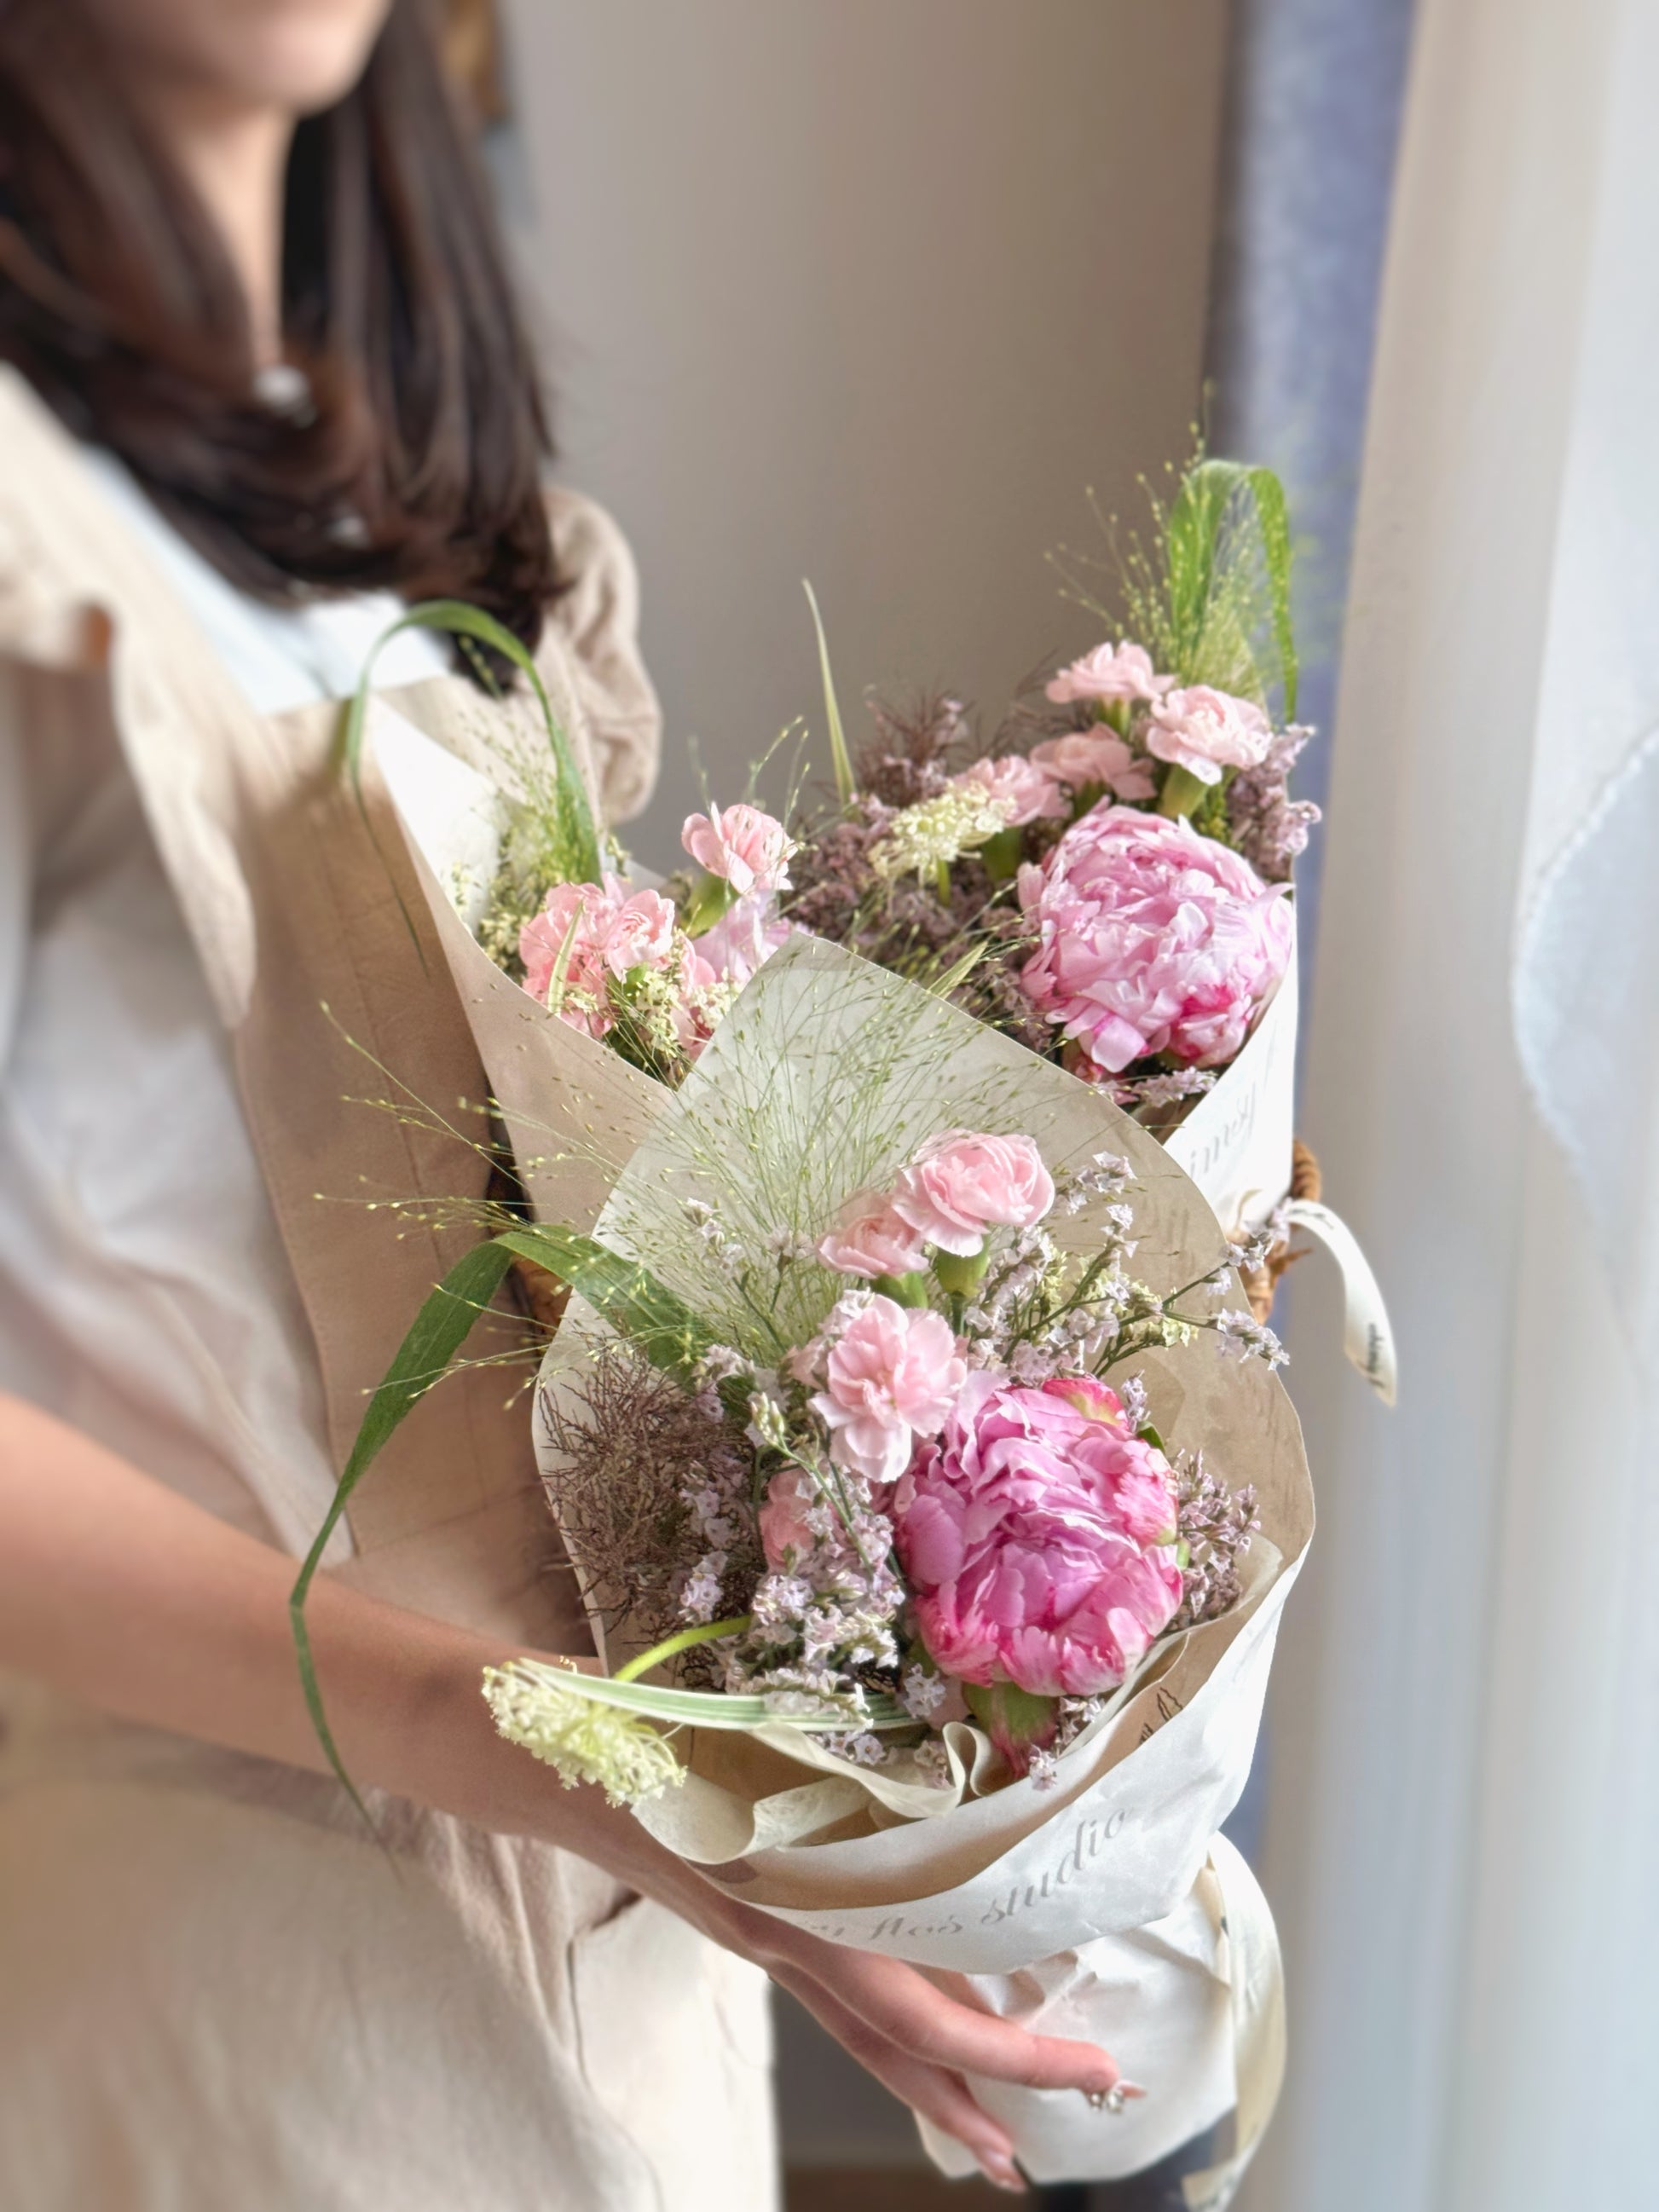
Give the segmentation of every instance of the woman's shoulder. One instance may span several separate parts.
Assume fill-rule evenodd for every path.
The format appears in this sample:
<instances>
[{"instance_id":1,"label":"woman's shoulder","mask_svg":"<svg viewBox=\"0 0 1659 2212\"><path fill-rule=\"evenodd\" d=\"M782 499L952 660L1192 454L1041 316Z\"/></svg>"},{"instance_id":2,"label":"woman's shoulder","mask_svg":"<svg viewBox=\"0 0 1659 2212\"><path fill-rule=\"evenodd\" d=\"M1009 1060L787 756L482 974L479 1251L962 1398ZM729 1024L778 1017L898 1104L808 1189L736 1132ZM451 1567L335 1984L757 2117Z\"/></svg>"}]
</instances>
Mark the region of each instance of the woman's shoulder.
<instances>
[{"instance_id":1,"label":"woman's shoulder","mask_svg":"<svg viewBox=\"0 0 1659 2212\"><path fill-rule=\"evenodd\" d=\"M546 496L562 591L550 608L544 650L564 658L589 730L605 813L612 821L625 819L643 806L654 783L660 746L661 710L641 658L639 642L639 584L632 549L612 515L591 497L564 486L550 486Z\"/></svg>"},{"instance_id":2,"label":"woman's shoulder","mask_svg":"<svg viewBox=\"0 0 1659 2212\"><path fill-rule=\"evenodd\" d=\"M0 656L47 669L82 670L100 659L104 634L78 572L94 570L102 548L99 501L88 493L76 442L15 368L0 362Z\"/></svg>"}]
</instances>

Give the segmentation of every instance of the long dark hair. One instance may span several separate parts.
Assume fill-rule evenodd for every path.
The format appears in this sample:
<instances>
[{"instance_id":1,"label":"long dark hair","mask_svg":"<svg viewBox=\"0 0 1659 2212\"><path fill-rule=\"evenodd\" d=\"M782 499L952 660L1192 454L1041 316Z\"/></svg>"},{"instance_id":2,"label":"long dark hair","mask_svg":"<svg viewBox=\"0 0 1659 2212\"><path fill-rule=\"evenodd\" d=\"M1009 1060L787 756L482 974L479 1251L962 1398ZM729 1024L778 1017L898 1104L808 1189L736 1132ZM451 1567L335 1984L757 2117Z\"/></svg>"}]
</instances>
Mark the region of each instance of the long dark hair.
<instances>
[{"instance_id":1,"label":"long dark hair","mask_svg":"<svg viewBox=\"0 0 1659 2212\"><path fill-rule=\"evenodd\" d=\"M234 583L265 597L390 586L406 597L457 596L483 606L532 645L557 583L539 479L550 441L530 349L512 296L484 179L422 0L396 0L361 82L339 104L300 125L289 169L283 295L287 356L309 379L309 399L282 410L256 398L245 301L210 219L125 100L118 74L73 0L15 0L0 9L0 359L14 363L72 430L116 452L156 502Z\"/></svg>"}]
</instances>

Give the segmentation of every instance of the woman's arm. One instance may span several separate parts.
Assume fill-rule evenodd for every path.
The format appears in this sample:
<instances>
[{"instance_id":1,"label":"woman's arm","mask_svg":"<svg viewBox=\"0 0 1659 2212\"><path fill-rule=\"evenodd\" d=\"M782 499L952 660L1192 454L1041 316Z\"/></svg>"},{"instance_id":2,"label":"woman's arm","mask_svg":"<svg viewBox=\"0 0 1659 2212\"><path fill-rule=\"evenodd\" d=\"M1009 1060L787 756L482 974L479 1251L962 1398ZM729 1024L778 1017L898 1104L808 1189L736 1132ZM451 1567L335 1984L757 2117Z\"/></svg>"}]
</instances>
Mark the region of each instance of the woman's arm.
<instances>
[{"instance_id":1,"label":"woman's arm","mask_svg":"<svg viewBox=\"0 0 1659 2212\"><path fill-rule=\"evenodd\" d=\"M590 1789L564 1790L544 1767L495 1735L480 1696L480 1671L515 1654L498 1642L371 1599L319 1576L307 1616L340 1753L356 1778L497 1832L524 1834L578 1853L670 1906L722 1945L758 1963L895 2094L970 2148L992 2180L1019 2188L1006 2133L974 2103L961 2077L969 2070L1040 2087L1105 2091L1118 2080L1113 2061L1091 2045L1036 2037L951 1999L906 1964L831 1946L729 1899ZM0 1394L0 1661L118 1715L299 1766L325 1770L300 1689L286 1611L295 1563L191 1504L83 1436L16 1399Z\"/></svg>"}]
</instances>

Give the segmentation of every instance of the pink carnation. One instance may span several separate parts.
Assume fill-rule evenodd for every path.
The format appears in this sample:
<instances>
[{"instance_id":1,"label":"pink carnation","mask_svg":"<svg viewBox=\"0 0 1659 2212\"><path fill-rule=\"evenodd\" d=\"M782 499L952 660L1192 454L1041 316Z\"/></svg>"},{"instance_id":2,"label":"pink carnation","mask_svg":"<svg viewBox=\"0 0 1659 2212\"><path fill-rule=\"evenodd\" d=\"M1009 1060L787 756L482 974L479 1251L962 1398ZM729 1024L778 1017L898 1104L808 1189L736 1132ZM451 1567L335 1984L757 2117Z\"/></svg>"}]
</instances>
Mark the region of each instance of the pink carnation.
<instances>
[{"instance_id":1,"label":"pink carnation","mask_svg":"<svg viewBox=\"0 0 1659 2212\"><path fill-rule=\"evenodd\" d=\"M979 784L1006 807L1006 823L1010 828L1023 827L1040 818L1063 819L1068 810L1056 790L1054 780L1023 755L1010 755L994 759L985 758L972 764L956 782Z\"/></svg>"},{"instance_id":2,"label":"pink carnation","mask_svg":"<svg viewBox=\"0 0 1659 2212\"><path fill-rule=\"evenodd\" d=\"M1148 799L1156 795L1156 782L1147 761L1135 755L1123 738L1097 726L1086 731L1073 732L1042 742L1032 749L1030 761L1073 793L1093 784L1102 785L1121 800Z\"/></svg>"},{"instance_id":3,"label":"pink carnation","mask_svg":"<svg viewBox=\"0 0 1659 2212\"><path fill-rule=\"evenodd\" d=\"M787 861L796 848L781 823L763 811L744 803L723 810L712 805L709 813L688 816L681 832L684 848L711 874L726 881L739 898L752 891L774 891L788 886Z\"/></svg>"},{"instance_id":4,"label":"pink carnation","mask_svg":"<svg viewBox=\"0 0 1659 2212\"><path fill-rule=\"evenodd\" d=\"M958 1256L975 1256L983 1249L987 1230L994 1225L1030 1228L1048 1213L1055 1197L1054 1183L1034 1141L1028 1135L1003 1136L954 1130L934 1137L896 1178L893 1200L895 1211L927 1243Z\"/></svg>"},{"instance_id":5,"label":"pink carnation","mask_svg":"<svg viewBox=\"0 0 1659 2212\"><path fill-rule=\"evenodd\" d=\"M711 979L744 986L793 933L793 925L777 916L774 895L769 891L755 890L738 899L719 921L693 941L695 953L708 969Z\"/></svg>"},{"instance_id":6,"label":"pink carnation","mask_svg":"<svg viewBox=\"0 0 1659 2212\"><path fill-rule=\"evenodd\" d=\"M1169 1465L1161 1451L1132 1435L1115 1395L1086 1378L1059 1378L1040 1389L1019 1388L984 1371L969 1377L937 1441L922 1443L896 1492L891 1508L899 1557L915 1593L917 1624L929 1653L945 1674L981 1686L1006 1680L1036 1695L1091 1696L1118 1686L1171 1620L1182 1599L1182 1578L1175 1548L1178 1510ZM1097 1411L1085 1410L1077 1399L1097 1391Z\"/></svg>"},{"instance_id":7,"label":"pink carnation","mask_svg":"<svg viewBox=\"0 0 1659 2212\"><path fill-rule=\"evenodd\" d=\"M948 1322L932 1310L906 1308L878 1295L859 1313L829 1351L825 1365L826 1388L810 1402L832 1433L831 1455L836 1462L875 1482L891 1483L904 1472L918 1437L937 1435L966 1378L966 1368Z\"/></svg>"},{"instance_id":8,"label":"pink carnation","mask_svg":"<svg viewBox=\"0 0 1659 2212\"><path fill-rule=\"evenodd\" d=\"M1028 865L1019 873L1019 902L1040 933L1039 949L1022 970L1021 983L1034 1005L1075 1040L1095 1066L1113 1074L1147 1054L1167 1053L1185 1065L1224 1065L1239 1051L1256 1015L1282 981L1293 949L1293 923L1283 886L1267 887L1243 857L1180 822L1125 808L1098 808L1069 830L1041 868Z\"/></svg>"},{"instance_id":9,"label":"pink carnation","mask_svg":"<svg viewBox=\"0 0 1659 2212\"><path fill-rule=\"evenodd\" d=\"M1077 660L1050 680L1046 688L1047 697L1054 703L1132 702L1157 697L1174 683L1175 678L1154 673L1152 660L1144 647L1124 641L1115 647L1106 641Z\"/></svg>"},{"instance_id":10,"label":"pink carnation","mask_svg":"<svg viewBox=\"0 0 1659 2212\"><path fill-rule=\"evenodd\" d=\"M815 1547L817 1538L810 1520L816 1510L821 1512L813 1479L805 1469L787 1466L771 1478L766 1498L757 1516L763 1547L768 1564L776 1572L788 1570L792 1554L796 1564L805 1559Z\"/></svg>"},{"instance_id":11,"label":"pink carnation","mask_svg":"<svg viewBox=\"0 0 1659 2212\"><path fill-rule=\"evenodd\" d=\"M844 1207L839 1226L819 1242L817 1253L825 1266L842 1273L872 1280L880 1276L900 1276L922 1267L926 1260L925 1242L917 1231L896 1212L889 1195L868 1191L857 1194Z\"/></svg>"},{"instance_id":12,"label":"pink carnation","mask_svg":"<svg viewBox=\"0 0 1659 2212\"><path fill-rule=\"evenodd\" d=\"M612 1027L608 982L637 967L665 968L677 956L676 913L672 902L653 890L631 892L620 878L607 873L602 885L562 884L549 892L543 908L520 929L520 953L526 969L525 988L546 1005L560 959L564 961L562 1017L597 1038Z\"/></svg>"},{"instance_id":13,"label":"pink carnation","mask_svg":"<svg viewBox=\"0 0 1659 2212\"><path fill-rule=\"evenodd\" d=\"M1159 758L1184 769L1206 785L1219 782L1224 767L1250 769L1261 763L1274 735L1269 720L1259 706L1200 684L1170 691L1152 706L1144 734L1148 750Z\"/></svg>"}]
</instances>

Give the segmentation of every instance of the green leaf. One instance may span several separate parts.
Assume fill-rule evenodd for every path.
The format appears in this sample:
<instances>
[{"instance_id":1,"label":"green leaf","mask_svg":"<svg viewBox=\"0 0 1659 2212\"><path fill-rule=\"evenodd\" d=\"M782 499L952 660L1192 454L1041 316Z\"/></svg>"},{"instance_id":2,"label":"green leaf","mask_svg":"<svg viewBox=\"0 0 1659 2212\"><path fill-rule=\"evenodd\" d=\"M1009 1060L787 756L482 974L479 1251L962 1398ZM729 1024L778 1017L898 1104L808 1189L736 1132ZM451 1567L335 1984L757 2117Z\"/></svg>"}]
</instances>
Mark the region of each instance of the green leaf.
<instances>
[{"instance_id":1,"label":"green leaf","mask_svg":"<svg viewBox=\"0 0 1659 2212\"><path fill-rule=\"evenodd\" d=\"M570 1692L593 1702L662 1721L721 1729L747 1731L764 1727L792 1728L805 1732L841 1733L860 1723L842 1709L805 1714L774 1711L764 1696L721 1692L697 1692L627 1680L622 1675L585 1674L543 1661L519 1657L499 1671L551 1687L557 1694ZM863 1725L873 1729L895 1729L915 1725L913 1717L896 1698L882 1692L867 1692Z\"/></svg>"},{"instance_id":2,"label":"green leaf","mask_svg":"<svg viewBox=\"0 0 1659 2212\"><path fill-rule=\"evenodd\" d=\"M555 714L539 669L524 643L487 612L458 600L439 599L416 604L380 635L367 658L356 690L348 706L341 740L342 761L362 804L361 780L363 739L374 668L382 650L399 632L414 628L437 630L486 646L501 654L526 677L542 710L555 763L554 799L557 814L553 849L564 881L599 882L603 870L600 847L588 799L566 735Z\"/></svg>"},{"instance_id":3,"label":"green leaf","mask_svg":"<svg viewBox=\"0 0 1659 2212\"><path fill-rule=\"evenodd\" d=\"M693 1310L640 1264L626 1259L594 1238L557 1226L526 1224L505 1232L493 1243L549 1269L577 1291L618 1334L633 1344L653 1365L690 1382L715 1339Z\"/></svg>"},{"instance_id":4,"label":"green leaf","mask_svg":"<svg viewBox=\"0 0 1659 2212\"><path fill-rule=\"evenodd\" d=\"M341 1760L327 1719L305 1616L307 1601L324 1552L356 1488L379 1453L426 1392L447 1372L475 1322L495 1297L515 1255L548 1268L582 1295L618 1334L634 1344L653 1364L689 1381L713 1339L690 1308L644 1268L592 1238L560 1227L528 1224L509 1230L465 1255L424 1301L383 1380L374 1391L329 1508L290 1594L289 1618L301 1681L313 1726L331 1767L367 1821L368 1814Z\"/></svg>"},{"instance_id":5,"label":"green leaf","mask_svg":"<svg viewBox=\"0 0 1659 2212\"><path fill-rule=\"evenodd\" d=\"M856 782L838 705L823 623L811 584L803 579L803 587L807 597L816 629L834 775L838 795L843 805L849 805L857 793Z\"/></svg>"}]
</instances>

